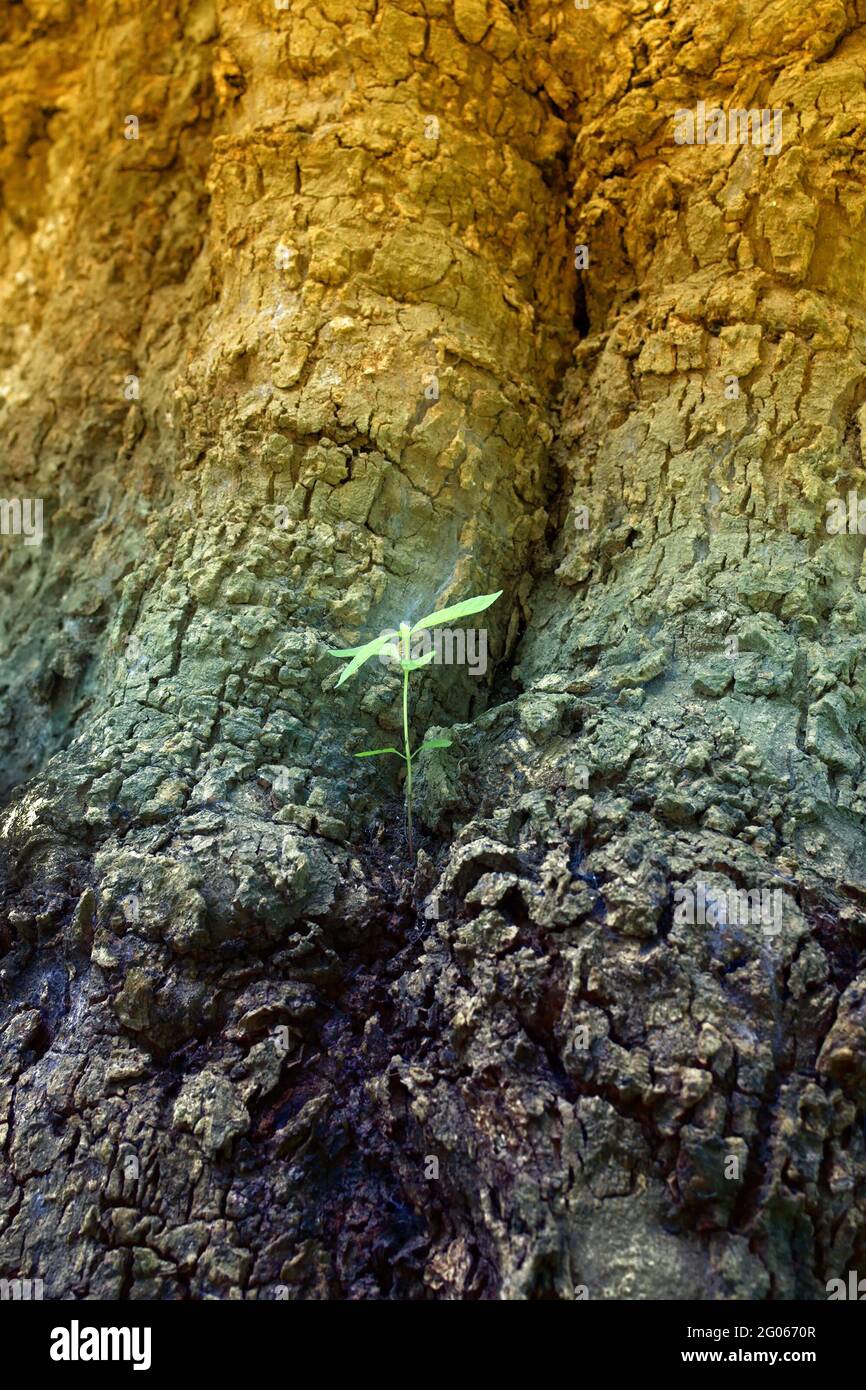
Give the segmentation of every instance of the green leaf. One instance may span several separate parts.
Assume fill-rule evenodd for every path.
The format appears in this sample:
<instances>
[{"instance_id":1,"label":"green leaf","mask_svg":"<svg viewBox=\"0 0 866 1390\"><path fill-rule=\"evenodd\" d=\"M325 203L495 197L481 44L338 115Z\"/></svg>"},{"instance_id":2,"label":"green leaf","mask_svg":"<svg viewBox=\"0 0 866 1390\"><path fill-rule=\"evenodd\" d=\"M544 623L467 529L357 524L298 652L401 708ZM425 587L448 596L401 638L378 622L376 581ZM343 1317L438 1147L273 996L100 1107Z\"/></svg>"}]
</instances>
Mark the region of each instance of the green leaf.
<instances>
[{"instance_id":1,"label":"green leaf","mask_svg":"<svg viewBox=\"0 0 866 1390\"><path fill-rule=\"evenodd\" d=\"M359 647L346 649L328 649L330 655L343 657L348 656L352 657L341 673L335 687L337 688L353 676L358 669L370 659L379 654L383 648L393 640L395 633L390 631Z\"/></svg>"},{"instance_id":2,"label":"green leaf","mask_svg":"<svg viewBox=\"0 0 866 1390\"><path fill-rule=\"evenodd\" d=\"M428 615L415 623L411 629L412 633L422 629L443 625L483 610L492 605L501 595L503 591L499 590L494 593L478 596L466 600Z\"/></svg>"},{"instance_id":3,"label":"green leaf","mask_svg":"<svg viewBox=\"0 0 866 1390\"><path fill-rule=\"evenodd\" d=\"M367 652L374 654L374 650L378 644L397 636L396 630L389 630L363 645L342 649L327 649L328 653L336 657L352 657Z\"/></svg>"},{"instance_id":4,"label":"green leaf","mask_svg":"<svg viewBox=\"0 0 866 1390\"><path fill-rule=\"evenodd\" d=\"M427 749L434 748L443 748L452 746L452 740L443 738L436 738L426 741L420 746L412 756L416 756Z\"/></svg>"},{"instance_id":5,"label":"green leaf","mask_svg":"<svg viewBox=\"0 0 866 1390\"><path fill-rule=\"evenodd\" d=\"M410 672L425 666L429 664L434 658L436 654L435 649L427 653L422 657L412 660L401 662L401 670Z\"/></svg>"},{"instance_id":6,"label":"green leaf","mask_svg":"<svg viewBox=\"0 0 866 1390\"><path fill-rule=\"evenodd\" d=\"M370 757L388 753L396 753L398 757L405 757L399 750L393 747L386 747L372 750L368 750L354 754L355 757L362 758Z\"/></svg>"}]
</instances>

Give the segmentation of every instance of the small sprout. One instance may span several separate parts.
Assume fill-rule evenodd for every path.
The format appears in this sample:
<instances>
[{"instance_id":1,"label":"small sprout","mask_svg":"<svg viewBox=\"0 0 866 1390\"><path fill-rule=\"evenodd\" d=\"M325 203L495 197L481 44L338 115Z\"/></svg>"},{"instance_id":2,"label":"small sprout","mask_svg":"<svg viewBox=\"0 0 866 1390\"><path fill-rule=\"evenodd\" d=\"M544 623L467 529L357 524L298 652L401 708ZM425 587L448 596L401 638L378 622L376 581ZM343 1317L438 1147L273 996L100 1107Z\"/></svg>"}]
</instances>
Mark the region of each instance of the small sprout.
<instances>
[{"instance_id":1,"label":"small sprout","mask_svg":"<svg viewBox=\"0 0 866 1390\"><path fill-rule=\"evenodd\" d=\"M409 675L434 660L435 649L416 659L411 658L411 639L414 634L432 627L446 624L482 611L492 605L501 596L502 590L474 597L427 615L412 625L403 621L399 626L400 667L403 674L402 713L404 752L392 746L363 751L355 754L358 759L394 753L406 763L407 834L410 858L414 858L412 823L412 762L425 750L450 747L452 740L445 738L435 738L425 741L413 752L410 746L408 708ZM329 649L330 656L350 658L341 672L335 688L347 681L369 660L378 655L391 643L395 635L392 629L357 648Z\"/></svg>"}]
</instances>

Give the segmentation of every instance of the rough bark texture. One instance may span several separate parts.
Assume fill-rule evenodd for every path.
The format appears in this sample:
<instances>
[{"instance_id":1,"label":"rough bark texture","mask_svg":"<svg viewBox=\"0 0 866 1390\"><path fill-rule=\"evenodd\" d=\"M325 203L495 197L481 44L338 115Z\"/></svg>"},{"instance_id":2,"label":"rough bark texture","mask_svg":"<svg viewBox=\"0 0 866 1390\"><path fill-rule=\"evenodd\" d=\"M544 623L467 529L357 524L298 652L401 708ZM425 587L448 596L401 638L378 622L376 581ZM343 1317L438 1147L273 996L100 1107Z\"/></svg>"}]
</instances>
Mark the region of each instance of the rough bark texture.
<instances>
[{"instance_id":1,"label":"rough bark texture","mask_svg":"<svg viewBox=\"0 0 866 1390\"><path fill-rule=\"evenodd\" d=\"M824 1298L826 1280L866 1266L866 946L863 538L826 534L826 502L865 484L866 10L861 2L560 4L513 0L192 0L176 4L30 1L5 8L0 50L4 495L46 499L44 544L2 537L3 918L0 927L0 1276L41 1276L53 1298ZM418 677L415 729L448 728L454 746L431 756L418 782L422 850L409 866L394 768L355 763L352 751L397 728L396 680L375 663L337 693L328 644L348 645L450 600L498 586L488 679L437 669ZM674 144L674 113L697 104L783 110L783 149ZM679 922L676 889L780 889L783 930ZM574 271L574 242L589 246L589 269Z\"/></svg>"}]
</instances>

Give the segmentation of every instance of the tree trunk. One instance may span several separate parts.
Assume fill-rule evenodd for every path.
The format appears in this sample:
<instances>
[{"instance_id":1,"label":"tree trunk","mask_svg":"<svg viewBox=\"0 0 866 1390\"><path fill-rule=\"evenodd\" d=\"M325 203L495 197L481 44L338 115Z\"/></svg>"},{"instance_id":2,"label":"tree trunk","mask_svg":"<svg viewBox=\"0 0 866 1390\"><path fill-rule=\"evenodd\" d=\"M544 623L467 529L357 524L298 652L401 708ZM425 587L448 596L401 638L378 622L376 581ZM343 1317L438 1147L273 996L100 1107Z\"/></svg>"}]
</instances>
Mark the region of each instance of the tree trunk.
<instances>
[{"instance_id":1,"label":"tree trunk","mask_svg":"<svg viewBox=\"0 0 866 1390\"><path fill-rule=\"evenodd\" d=\"M864 488L866 298L861 241L866 110L863 15L837 5L565 4L208 0L51 6L29 0L2 21L4 496L44 500L44 542L2 536L3 720L0 1276L40 1277L55 1298L812 1298L866 1260L866 972L863 544L848 494ZM400 740L400 681L375 660L339 689L330 654L467 595L503 589L486 615L490 670L434 666L412 677L413 742L435 727L454 741L418 761L415 864L409 857L397 760L356 762L355 751ZM699 110L782 113L779 145L677 142L681 116Z\"/></svg>"}]
</instances>

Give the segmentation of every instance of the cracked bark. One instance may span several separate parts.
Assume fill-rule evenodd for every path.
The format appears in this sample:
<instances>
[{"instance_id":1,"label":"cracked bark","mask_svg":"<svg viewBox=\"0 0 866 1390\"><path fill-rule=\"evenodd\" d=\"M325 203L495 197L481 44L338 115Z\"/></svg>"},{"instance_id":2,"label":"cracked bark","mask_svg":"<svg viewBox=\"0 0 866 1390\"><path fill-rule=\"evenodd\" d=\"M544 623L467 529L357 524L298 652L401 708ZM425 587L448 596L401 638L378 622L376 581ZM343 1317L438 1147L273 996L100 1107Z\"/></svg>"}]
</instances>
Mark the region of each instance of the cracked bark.
<instances>
[{"instance_id":1,"label":"cracked bark","mask_svg":"<svg viewBox=\"0 0 866 1390\"><path fill-rule=\"evenodd\" d=\"M6 495L45 496L48 532L41 548L2 543L4 746L0 1274L41 1277L52 1297L429 1298L812 1298L864 1258L863 541L825 533L825 503L862 483L864 15L855 5L721 6L439 4L199 4L122 5L107 29L97 7L14 6L3 20L3 287ZM436 671L420 681L415 728L448 727L455 746L430 758L418 781L423 851L409 872L394 774L353 763L351 750L398 726L394 681L377 667L337 694L326 649L495 584L489 680ZM784 110L783 151L673 143L673 112L699 102ZM754 925L688 926L673 911L677 888L781 891L785 926L771 941ZM573 244L587 243L590 265L576 285Z\"/></svg>"}]
</instances>

